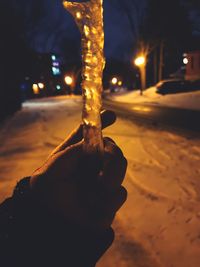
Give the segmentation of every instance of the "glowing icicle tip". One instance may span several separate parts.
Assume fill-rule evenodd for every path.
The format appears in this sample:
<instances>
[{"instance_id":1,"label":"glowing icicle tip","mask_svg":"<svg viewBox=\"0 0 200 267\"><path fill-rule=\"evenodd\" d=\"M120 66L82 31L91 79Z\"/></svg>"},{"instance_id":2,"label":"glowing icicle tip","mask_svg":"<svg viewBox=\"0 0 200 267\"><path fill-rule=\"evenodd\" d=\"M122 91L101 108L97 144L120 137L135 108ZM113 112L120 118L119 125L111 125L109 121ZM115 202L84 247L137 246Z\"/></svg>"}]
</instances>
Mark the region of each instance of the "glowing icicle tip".
<instances>
[{"instance_id":1,"label":"glowing icicle tip","mask_svg":"<svg viewBox=\"0 0 200 267\"><path fill-rule=\"evenodd\" d=\"M66 1L63 2L64 7L69 11L74 18L81 33L82 55L83 68L82 69L82 81L83 103L82 119L84 124L83 134L84 138L84 147L86 152L91 153L98 151L103 152L103 145L100 113L102 106L102 101L101 97L102 93L102 78L105 65L104 50L104 39L103 16L103 0L89 0L91 1L81 3Z\"/></svg>"}]
</instances>

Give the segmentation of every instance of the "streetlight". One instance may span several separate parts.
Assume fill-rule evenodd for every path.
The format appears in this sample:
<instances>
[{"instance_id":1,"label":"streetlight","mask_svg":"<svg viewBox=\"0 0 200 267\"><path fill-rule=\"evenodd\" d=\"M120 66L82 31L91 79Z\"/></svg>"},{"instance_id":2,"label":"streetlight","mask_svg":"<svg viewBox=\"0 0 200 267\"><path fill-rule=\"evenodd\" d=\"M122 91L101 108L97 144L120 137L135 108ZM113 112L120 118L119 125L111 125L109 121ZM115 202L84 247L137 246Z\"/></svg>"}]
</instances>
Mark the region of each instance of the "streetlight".
<instances>
[{"instance_id":1,"label":"streetlight","mask_svg":"<svg viewBox=\"0 0 200 267\"><path fill-rule=\"evenodd\" d=\"M71 86L73 82L73 78L70 76L65 76L65 83L70 86L70 84Z\"/></svg>"},{"instance_id":2,"label":"streetlight","mask_svg":"<svg viewBox=\"0 0 200 267\"><path fill-rule=\"evenodd\" d=\"M74 83L73 77L72 77L68 75L66 75L64 79L66 84L70 89L70 93L72 93L72 87Z\"/></svg>"},{"instance_id":3,"label":"streetlight","mask_svg":"<svg viewBox=\"0 0 200 267\"><path fill-rule=\"evenodd\" d=\"M122 86L122 81L118 81L118 86Z\"/></svg>"},{"instance_id":4,"label":"streetlight","mask_svg":"<svg viewBox=\"0 0 200 267\"><path fill-rule=\"evenodd\" d=\"M141 55L137 57L134 61L135 65L139 68L141 77L141 87L140 94L143 95L143 91L145 90L146 86L146 57L143 55Z\"/></svg>"},{"instance_id":5,"label":"streetlight","mask_svg":"<svg viewBox=\"0 0 200 267\"><path fill-rule=\"evenodd\" d=\"M41 89L44 89L44 83L38 83L38 87Z\"/></svg>"},{"instance_id":6,"label":"streetlight","mask_svg":"<svg viewBox=\"0 0 200 267\"><path fill-rule=\"evenodd\" d=\"M115 85L118 83L118 79L115 77L113 77L111 81L112 84Z\"/></svg>"},{"instance_id":7,"label":"streetlight","mask_svg":"<svg viewBox=\"0 0 200 267\"><path fill-rule=\"evenodd\" d=\"M189 62L189 61L187 57L186 57L184 59L183 57L183 62L186 66Z\"/></svg>"}]
</instances>

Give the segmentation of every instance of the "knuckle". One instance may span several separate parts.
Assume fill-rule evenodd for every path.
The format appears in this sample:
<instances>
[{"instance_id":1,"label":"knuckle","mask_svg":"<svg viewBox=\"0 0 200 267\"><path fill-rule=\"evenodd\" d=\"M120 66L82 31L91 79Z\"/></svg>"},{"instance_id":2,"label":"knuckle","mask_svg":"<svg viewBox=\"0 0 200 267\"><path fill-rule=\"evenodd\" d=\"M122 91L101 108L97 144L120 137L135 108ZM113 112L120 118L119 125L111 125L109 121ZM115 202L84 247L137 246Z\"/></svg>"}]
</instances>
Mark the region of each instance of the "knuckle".
<instances>
[{"instance_id":1,"label":"knuckle","mask_svg":"<svg viewBox=\"0 0 200 267\"><path fill-rule=\"evenodd\" d=\"M110 141L107 139L106 138L105 148L105 152L109 153L111 155L116 158L122 158L124 157L123 154L122 150L114 143Z\"/></svg>"},{"instance_id":2,"label":"knuckle","mask_svg":"<svg viewBox=\"0 0 200 267\"><path fill-rule=\"evenodd\" d=\"M126 158L124 157L123 156L122 163L123 167L125 171L126 171L128 164L128 162Z\"/></svg>"},{"instance_id":3,"label":"knuckle","mask_svg":"<svg viewBox=\"0 0 200 267\"><path fill-rule=\"evenodd\" d=\"M104 137L103 139L106 146L109 142L110 143L116 144L114 140L112 138L108 137Z\"/></svg>"},{"instance_id":4,"label":"knuckle","mask_svg":"<svg viewBox=\"0 0 200 267\"><path fill-rule=\"evenodd\" d=\"M122 205L127 199L128 194L126 189L122 186L121 185L120 192L120 196Z\"/></svg>"}]
</instances>

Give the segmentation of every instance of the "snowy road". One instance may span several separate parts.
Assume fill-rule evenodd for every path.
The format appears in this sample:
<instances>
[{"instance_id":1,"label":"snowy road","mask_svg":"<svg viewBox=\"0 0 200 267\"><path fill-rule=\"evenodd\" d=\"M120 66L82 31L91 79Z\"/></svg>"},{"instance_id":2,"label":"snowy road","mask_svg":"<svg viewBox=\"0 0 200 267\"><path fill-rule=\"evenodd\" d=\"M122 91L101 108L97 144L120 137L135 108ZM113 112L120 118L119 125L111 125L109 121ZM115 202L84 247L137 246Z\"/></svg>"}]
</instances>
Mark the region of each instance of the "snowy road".
<instances>
[{"instance_id":1,"label":"snowy road","mask_svg":"<svg viewBox=\"0 0 200 267\"><path fill-rule=\"evenodd\" d=\"M185 137L159 129L155 130L136 125L127 120L119 118L116 124L105 130L104 134L113 138L123 150L129 162L128 170L125 185L129 193L128 201L117 216L114 226L116 233L116 240L111 248L97 266L98 267L200 267L200 261L200 140L191 136ZM26 102L22 110L17 113L4 124L0 129L0 201L10 194L17 180L26 175L30 175L33 170L38 167L48 154L80 121L81 99L77 98L59 97Z\"/></svg>"},{"instance_id":2,"label":"snowy road","mask_svg":"<svg viewBox=\"0 0 200 267\"><path fill-rule=\"evenodd\" d=\"M123 116L128 117L135 122L138 122L146 124L147 123L154 125L158 125L177 130L186 131L191 131L199 133L200 131L200 123L199 125L200 111L198 110L192 110L181 108L177 108L164 106L160 106L152 103L151 104L147 103L140 103L142 104L134 103L127 103L104 100L104 104L106 108L111 108L118 114Z\"/></svg>"}]
</instances>

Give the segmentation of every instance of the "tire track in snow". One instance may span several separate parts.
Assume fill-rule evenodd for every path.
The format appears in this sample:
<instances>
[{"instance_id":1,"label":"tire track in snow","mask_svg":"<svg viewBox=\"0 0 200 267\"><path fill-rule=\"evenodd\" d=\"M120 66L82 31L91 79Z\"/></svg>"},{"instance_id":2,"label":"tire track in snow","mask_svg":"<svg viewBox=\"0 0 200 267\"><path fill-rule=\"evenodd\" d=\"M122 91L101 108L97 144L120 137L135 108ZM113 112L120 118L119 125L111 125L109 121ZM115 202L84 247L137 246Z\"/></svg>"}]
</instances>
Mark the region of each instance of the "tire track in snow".
<instances>
[{"instance_id":1,"label":"tire track in snow","mask_svg":"<svg viewBox=\"0 0 200 267\"><path fill-rule=\"evenodd\" d=\"M123 224L118 216L115 220L113 227L115 231L115 240L112 246L102 259L97 265L97 267L117 267L115 266L124 267L163 267L158 261L151 251L150 251L141 243L134 238L134 237L127 233L127 229L123 225Z\"/></svg>"},{"instance_id":2,"label":"tire track in snow","mask_svg":"<svg viewBox=\"0 0 200 267\"><path fill-rule=\"evenodd\" d=\"M140 194L146 196L144 197L153 201L161 201L168 200L171 198L165 194L163 194L159 192L157 192L143 184L138 180L134 177L133 176L131 171L129 170L127 170L127 178L137 190Z\"/></svg>"}]
</instances>

